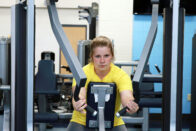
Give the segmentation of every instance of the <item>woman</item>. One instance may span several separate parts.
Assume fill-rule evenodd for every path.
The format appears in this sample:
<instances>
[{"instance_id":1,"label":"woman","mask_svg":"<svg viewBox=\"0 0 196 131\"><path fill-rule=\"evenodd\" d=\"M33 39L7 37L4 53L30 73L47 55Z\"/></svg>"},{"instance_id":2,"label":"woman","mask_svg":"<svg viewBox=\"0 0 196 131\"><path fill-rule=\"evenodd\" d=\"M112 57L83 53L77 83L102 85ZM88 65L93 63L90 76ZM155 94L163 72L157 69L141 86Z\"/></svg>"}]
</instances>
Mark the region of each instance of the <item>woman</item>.
<instances>
[{"instance_id":1,"label":"woman","mask_svg":"<svg viewBox=\"0 0 196 131\"><path fill-rule=\"evenodd\" d=\"M115 83L117 87L118 92L116 95L116 100L115 113L120 110L120 106L122 103L123 107L127 106L128 107L127 112L131 114L135 113L138 109L139 107L134 101L132 85L130 77L121 69L113 64L114 56L114 51L111 40L108 38L104 36L100 36L98 37L93 39L90 46L90 63L87 65L83 67L83 69L87 77L87 79L85 87L81 88L79 96L80 100L76 102L73 98L72 101L74 109L71 121L67 129L67 131L92 131L95 129L89 129L85 127L86 123L86 111L83 109L87 106L86 101L86 92L88 85L88 83L92 81L95 82L104 82ZM110 129L112 131L127 131L127 130L123 121L122 118L117 118L115 115L114 122L114 128ZM72 91L74 92L76 84L75 79L73 82L73 86Z\"/></svg>"}]
</instances>

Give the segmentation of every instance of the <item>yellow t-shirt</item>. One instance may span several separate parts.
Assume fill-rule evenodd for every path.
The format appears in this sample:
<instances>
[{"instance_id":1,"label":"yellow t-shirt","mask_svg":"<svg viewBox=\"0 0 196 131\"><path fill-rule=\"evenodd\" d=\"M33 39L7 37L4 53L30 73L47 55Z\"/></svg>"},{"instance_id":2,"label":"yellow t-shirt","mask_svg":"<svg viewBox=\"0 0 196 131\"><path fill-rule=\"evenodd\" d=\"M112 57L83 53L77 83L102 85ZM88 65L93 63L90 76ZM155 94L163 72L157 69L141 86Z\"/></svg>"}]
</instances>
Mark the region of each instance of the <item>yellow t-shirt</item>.
<instances>
[{"instance_id":1,"label":"yellow t-shirt","mask_svg":"<svg viewBox=\"0 0 196 131\"><path fill-rule=\"evenodd\" d=\"M83 69L86 75L87 79L85 86L87 89L89 82L100 82L111 83L115 83L117 88L116 100L115 107L115 114L120 110L121 101L119 92L126 90L133 90L132 87L132 83L130 78L127 73L118 67L111 63L110 68L111 66L110 72L101 80L95 72L94 69L94 65L91 63L89 63L89 64L83 67ZM71 122L75 122L84 125L86 125L86 114L83 114L75 110L74 109L72 117ZM114 126L118 126L124 124L124 123L121 117L119 118L118 119L115 115L114 121ZM76 86L76 82L74 79L73 82L72 86Z\"/></svg>"}]
</instances>

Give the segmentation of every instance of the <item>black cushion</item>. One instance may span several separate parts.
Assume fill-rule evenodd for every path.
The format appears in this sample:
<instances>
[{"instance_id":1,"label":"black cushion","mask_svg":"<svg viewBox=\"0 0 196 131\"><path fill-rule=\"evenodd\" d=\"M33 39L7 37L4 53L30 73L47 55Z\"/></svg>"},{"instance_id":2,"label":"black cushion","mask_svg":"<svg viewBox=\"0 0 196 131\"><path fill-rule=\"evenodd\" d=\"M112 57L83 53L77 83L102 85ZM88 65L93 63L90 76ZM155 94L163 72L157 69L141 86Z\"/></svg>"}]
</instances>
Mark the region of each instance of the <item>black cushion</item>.
<instances>
[{"instance_id":1,"label":"black cushion","mask_svg":"<svg viewBox=\"0 0 196 131\"><path fill-rule=\"evenodd\" d=\"M98 110L98 103L95 103L94 93L93 95L91 92L91 87L96 84L97 85L111 85L109 86L113 87L113 92L114 93L110 94L110 100L107 102L105 102L104 115L104 117L105 121L109 121L111 122L111 126L110 128L114 127L113 126L115 110L116 93L116 84L114 83L106 83L98 82L100 83L96 82L90 82L88 86L87 95L87 104L93 108L94 110ZM86 126L89 128L93 128L92 127L88 126L90 125L89 122L91 120L97 121L97 116L98 116L97 114L94 118L94 116L92 116L92 113L88 112L87 111L86 122ZM99 127L94 127L94 128L98 128Z\"/></svg>"},{"instance_id":2,"label":"black cushion","mask_svg":"<svg viewBox=\"0 0 196 131\"><path fill-rule=\"evenodd\" d=\"M52 60L41 60L40 62L39 60L38 68L38 72L35 77L35 93L40 94L59 94L59 91L57 89L56 74L55 76L54 69L54 64Z\"/></svg>"}]
</instances>

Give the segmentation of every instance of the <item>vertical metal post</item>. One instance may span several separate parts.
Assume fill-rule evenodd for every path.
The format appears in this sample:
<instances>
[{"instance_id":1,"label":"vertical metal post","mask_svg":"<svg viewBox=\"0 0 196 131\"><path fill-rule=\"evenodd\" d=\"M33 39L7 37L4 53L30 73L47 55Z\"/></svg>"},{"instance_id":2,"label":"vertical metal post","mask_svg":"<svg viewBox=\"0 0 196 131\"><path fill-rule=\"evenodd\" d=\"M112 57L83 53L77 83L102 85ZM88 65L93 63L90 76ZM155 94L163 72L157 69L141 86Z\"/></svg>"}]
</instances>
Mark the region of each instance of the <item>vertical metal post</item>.
<instances>
[{"instance_id":1,"label":"vertical metal post","mask_svg":"<svg viewBox=\"0 0 196 131\"><path fill-rule=\"evenodd\" d=\"M33 98L34 80L34 33L34 26L35 18L34 11L35 13L34 4L34 0L27 0L27 34L27 47L26 45L27 55L26 59L27 70L26 74L27 78L27 101L26 108L27 112L26 113L27 127L26 131L33 131Z\"/></svg>"},{"instance_id":2,"label":"vertical metal post","mask_svg":"<svg viewBox=\"0 0 196 131\"><path fill-rule=\"evenodd\" d=\"M178 32L179 16L179 0L173 0L173 10L172 29L172 53L171 70L171 94L170 111L170 129L171 131L175 131L176 129L176 118L177 96L177 64L178 46Z\"/></svg>"},{"instance_id":3,"label":"vertical metal post","mask_svg":"<svg viewBox=\"0 0 196 131\"><path fill-rule=\"evenodd\" d=\"M172 130L170 128L171 122L168 118L173 117L175 116L171 116L171 113L175 113L176 118L176 129L177 131L181 130L182 114L182 93L183 65L183 55L184 35L184 20L185 12L183 8L179 8L178 27L178 35L177 44L176 51L177 49L177 54L176 59L177 57L176 72L176 93L172 94L171 92L173 88L171 83L173 82L171 77L172 77L172 57L170 56L174 55L173 52L172 44L173 46L172 39L172 30L173 20L172 22L173 13L172 8L167 8L165 9L164 10L164 39L163 58L163 106L162 110L163 114L163 130L166 131ZM172 111L169 109L174 108L170 106L174 104L175 106L176 104L176 111ZM173 96L176 94L176 99L175 101L171 99L171 96Z\"/></svg>"},{"instance_id":4,"label":"vertical metal post","mask_svg":"<svg viewBox=\"0 0 196 131\"><path fill-rule=\"evenodd\" d=\"M149 108L143 108L142 111L143 111L142 115L143 113L143 119L144 117L143 121L142 126L142 131L149 131Z\"/></svg>"},{"instance_id":5,"label":"vertical metal post","mask_svg":"<svg viewBox=\"0 0 196 131\"><path fill-rule=\"evenodd\" d=\"M11 40L11 131L14 131L15 125L15 80L16 82L15 77L15 72L16 68L14 64L12 64L13 63L17 62L16 61L15 50L16 47L15 46L16 42L15 44L16 38L15 36L16 32L15 34L16 30L15 20L16 18L15 19L16 15L16 6L12 6L11 9L12 10L11 13L12 14L11 17L11 36L12 36Z\"/></svg>"},{"instance_id":6,"label":"vertical metal post","mask_svg":"<svg viewBox=\"0 0 196 131\"><path fill-rule=\"evenodd\" d=\"M0 87L1 85L1 84L5 86L3 87L10 85L10 39L8 38L3 38L1 39L0 40L0 78L2 83L0 83ZM2 129L2 131L10 131L10 90L5 90L1 92L1 89L0 91L0 95L3 95L3 104L4 110L3 123L2 121L3 125L3 129L2 127L0 130ZM1 100L1 97L0 99ZM1 104L1 101L0 102Z\"/></svg>"},{"instance_id":7,"label":"vertical metal post","mask_svg":"<svg viewBox=\"0 0 196 131\"><path fill-rule=\"evenodd\" d=\"M26 31L27 20L26 13L27 15L26 7L25 3L21 3L14 5L12 8L12 28L11 51L11 131L26 131L27 125L26 123L27 119L27 109L26 107L28 102L27 101L27 67L26 58L27 52L26 48L27 44Z\"/></svg>"},{"instance_id":8,"label":"vertical metal post","mask_svg":"<svg viewBox=\"0 0 196 131\"><path fill-rule=\"evenodd\" d=\"M163 97L162 101L163 101L162 109L163 119L162 130L165 131L169 131L170 127L170 119L167 118L170 118L170 103L171 95L170 97L171 89L171 62L172 44L172 8L165 8L164 11L164 24L163 44Z\"/></svg>"},{"instance_id":9,"label":"vertical metal post","mask_svg":"<svg viewBox=\"0 0 196 131\"><path fill-rule=\"evenodd\" d=\"M196 54L196 31L195 33L192 40L192 63L191 78L191 130L189 131L194 131L196 130L196 126L195 122L196 118L196 87L195 89L196 85L196 65L195 67L196 63L196 58L195 60Z\"/></svg>"},{"instance_id":10,"label":"vertical metal post","mask_svg":"<svg viewBox=\"0 0 196 131\"><path fill-rule=\"evenodd\" d=\"M182 100L183 84L183 57L184 41L184 24L185 10L184 8L180 8L179 11L179 16L178 33L178 45L177 50L178 48L177 61L177 97L176 95L177 99L177 103L175 104L177 104L176 115L176 131L181 131L182 129Z\"/></svg>"}]
</instances>

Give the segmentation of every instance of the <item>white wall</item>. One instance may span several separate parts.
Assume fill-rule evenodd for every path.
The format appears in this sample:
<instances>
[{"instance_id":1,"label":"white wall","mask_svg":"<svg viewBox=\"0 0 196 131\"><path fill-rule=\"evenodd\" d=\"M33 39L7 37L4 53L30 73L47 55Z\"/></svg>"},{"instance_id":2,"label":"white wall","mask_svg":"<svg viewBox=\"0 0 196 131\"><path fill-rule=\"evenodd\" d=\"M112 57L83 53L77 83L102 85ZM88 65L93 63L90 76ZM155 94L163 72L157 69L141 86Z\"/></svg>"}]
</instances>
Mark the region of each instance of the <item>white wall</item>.
<instances>
[{"instance_id":1,"label":"white wall","mask_svg":"<svg viewBox=\"0 0 196 131\"><path fill-rule=\"evenodd\" d=\"M114 40L115 51L115 55L116 61L131 61L132 59L132 20L133 22L132 13L133 1L129 0L101 0L99 4L100 8L98 9L100 10L99 14L99 18L98 23L99 23L98 30L98 35L105 35L109 37Z\"/></svg>"},{"instance_id":2,"label":"white wall","mask_svg":"<svg viewBox=\"0 0 196 131\"><path fill-rule=\"evenodd\" d=\"M59 16L61 24L84 25L88 25L86 21L78 19L78 8L77 10L78 5L83 6L91 6L91 2L96 1L99 3L99 15L97 23L97 35L105 35L114 40L115 48L115 53L116 61L131 61L132 53L132 1L128 0L71 0L60 0L57 4ZM35 64L37 64L40 59L40 55L42 51L51 51L55 52L55 59L56 71L58 74L59 68L59 47L57 42L53 34L52 30L50 26L48 13L46 7L45 0L35 0L36 8L37 6L36 13L36 41L35 39L36 45L35 49L36 51ZM11 34L11 25L10 27L11 19L11 11L10 6L14 4L13 0L9 0L5 1L4 0L0 0L0 36L7 36Z\"/></svg>"},{"instance_id":3,"label":"white wall","mask_svg":"<svg viewBox=\"0 0 196 131\"><path fill-rule=\"evenodd\" d=\"M11 35L11 9L9 8L0 8L0 36L6 36L4 37L9 36Z\"/></svg>"},{"instance_id":4,"label":"white wall","mask_svg":"<svg viewBox=\"0 0 196 131\"><path fill-rule=\"evenodd\" d=\"M59 68L59 56L60 52L59 50L59 46L54 35L52 30L51 27L47 10L43 8L40 8L36 10L36 39L35 44L36 42L36 49L35 47L36 53L36 59L35 64L37 65L38 62L41 58L41 52L46 51L51 51L55 53L55 63L56 67L55 70L58 74ZM76 9L58 9L58 13L61 25L62 24L63 24L82 25L87 25L87 22L84 20L79 20L78 17L78 10Z\"/></svg>"}]
</instances>

